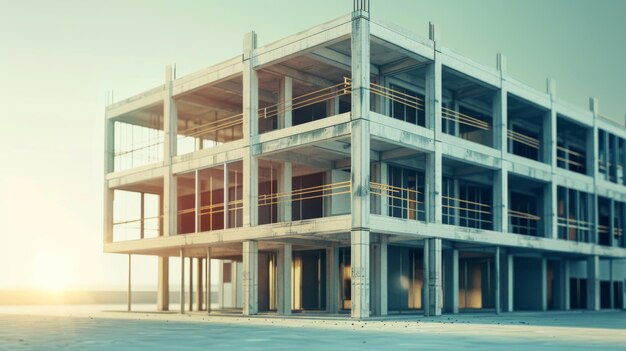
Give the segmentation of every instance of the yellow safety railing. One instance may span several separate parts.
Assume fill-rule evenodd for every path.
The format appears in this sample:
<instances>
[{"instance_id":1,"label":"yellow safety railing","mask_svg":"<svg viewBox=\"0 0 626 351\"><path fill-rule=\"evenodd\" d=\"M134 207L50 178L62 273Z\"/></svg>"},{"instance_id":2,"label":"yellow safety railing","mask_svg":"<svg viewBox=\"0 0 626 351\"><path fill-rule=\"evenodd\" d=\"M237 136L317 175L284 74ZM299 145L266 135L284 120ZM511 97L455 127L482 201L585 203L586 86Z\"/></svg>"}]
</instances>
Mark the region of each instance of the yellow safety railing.
<instances>
[{"instance_id":1,"label":"yellow safety railing","mask_svg":"<svg viewBox=\"0 0 626 351\"><path fill-rule=\"evenodd\" d=\"M441 107L442 118L473 127L479 129L486 130L490 130L490 124L487 122L474 117L468 115L445 107Z\"/></svg>"},{"instance_id":2,"label":"yellow safety railing","mask_svg":"<svg viewBox=\"0 0 626 351\"><path fill-rule=\"evenodd\" d=\"M455 201L458 202L460 206L456 206L448 204L442 204L442 207L461 210L478 213L485 214L491 214L490 205L458 198L447 196L442 196L442 199L446 200L449 202ZM471 208L468 206L475 206L479 208Z\"/></svg>"},{"instance_id":3,"label":"yellow safety railing","mask_svg":"<svg viewBox=\"0 0 626 351\"><path fill-rule=\"evenodd\" d=\"M243 113L223 118L217 119L192 127L179 131L182 137L188 137L197 138L209 135L218 131L241 125L243 124Z\"/></svg>"},{"instance_id":4,"label":"yellow safety railing","mask_svg":"<svg viewBox=\"0 0 626 351\"><path fill-rule=\"evenodd\" d=\"M518 132L512 130L508 130L508 138L514 141L525 145L535 149L539 149L540 147L540 141L537 139Z\"/></svg>"},{"instance_id":5,"label":"yellow safety railing","mask_svg":"<svg viewBox=\"0 0 626 351\"><path fill-rule=\"evenodd\" d=\"M343 182L338 182L303 188L297 189L290 192L276 193L264 194L258 196L258 206L267 206L282 203L301 201L332 196L350 194L351 190L351 181L341 181Z\"/></svg>"},{"instance_id":6,"label":"yellow safety railing","mask_svg":"<svg viewBox=\"0 0 626 351\"><path fill-rule=\"evenodd\" d=\"M418 204L424 203L416 199L418 195L422 193L414 189L399 187L381 183L374 182L370 182L370 194L377 196L383 196L392 199L396 199L409 202L407 203ZM402 196L403 192L407 194L406 196Z\"/></svg>"},{"instance_id":7,"label":"yellow safety railing","mask_svg":"<svg viewBox=\"0 0 626 351\"><path fill-rule=\"evenodd\" d=\"M508 213L510 217L535 221L540 221L541 217L538 216L533 214L509 209Z\"/></svg>"},{"instance_id":8,"label":"yellow safety railing","mask_svg":"<svg viewBox=\"0 0 626 351\"><path fill-rule=\"evenodd\" d=\"M267 119L278 116L288 111L295 110L322 102L325 102L351 93L351 84L349 78L344 77L344 82L301 95L300 96L265 107L259 109L258 112L259 118Z\"/></svg>"},{"instance_id":9,"label":"yellow safety railing","mask_svg":"<svg viewBox=\"0 0 626 351\"><path fill-rule=\"evenodd\" d=\"M424 102L421 98L408 94L374 83L370 83L370 92L376 95L381 96L392 101L397 102L416 109L417 110L424 111Z\"/></svg>"},{"instance_id":10,"label":"yellow safety railing","mask_svg":"<svg viewBox=\"0 0 626 351\"><path fill-rule=\"evenodd\" d=\"M598 232L601 233L609 233L610 231L610 227L605 225L598 225ZM623 232L622 229L623 228L615 227L613 230L613 234L616 236L621 236Z\"/></svg>"},{"instance_id":11,"label":"yellow safety railing","mask_svg":"<svg viewBox=\"0 0 626 351\"><path fill-rule=\"evenodd\" d=\"M571 150L567 148L561 146L557 146L557 151L558 151L564 154L563 156L559 156L557 153L557 160L567 163L567 164L582 168L586 165L582 163L585 159L585 155ZM570 157L574 157L578 160L575 161L571 159L570 158ZM567 158L565 155L568 155Z\"/></svg>"}]
</instances>

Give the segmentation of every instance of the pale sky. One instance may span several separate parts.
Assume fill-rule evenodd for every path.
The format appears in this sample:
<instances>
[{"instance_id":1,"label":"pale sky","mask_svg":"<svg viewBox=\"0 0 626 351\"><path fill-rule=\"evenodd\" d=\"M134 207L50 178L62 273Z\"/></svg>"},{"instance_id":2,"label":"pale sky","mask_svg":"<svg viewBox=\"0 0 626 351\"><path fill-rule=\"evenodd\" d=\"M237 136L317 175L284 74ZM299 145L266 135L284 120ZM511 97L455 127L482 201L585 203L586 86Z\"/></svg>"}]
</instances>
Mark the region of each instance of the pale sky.
<instances>
[{"instance_id":1,"label":"pale sky","mask_svg":"<svg viewBox=\"0 0 626 351\"><path fill-rule=\"evenodd\" d=\"M18 1L0 0L0 174L0 289L39 286L51 278L49 272L56 266L66 274L66 286L86 288L125 287L127 256L102 254L102 131L105 92L113 90L116 101L163 83L165 64L176 64L178 77L240 54L244 32L255 30L262 45L348 13L352 5L352 0L194 1L137 0L111 1ZM626 0L439 0L435 1L399 0L371 0L372 18L395 23L426 38L429 20L438 26L445 46L480 63L494 67L496 52L507 55L509 75L543 91L547 76L557 79L559 98L586 108L590 95L599 98L602 114L621 120L626 113L626 46L624 41ZM137 258L133 273L134 284L153 289L156 282L155 260Z\"/></svg>"}]
</instances>

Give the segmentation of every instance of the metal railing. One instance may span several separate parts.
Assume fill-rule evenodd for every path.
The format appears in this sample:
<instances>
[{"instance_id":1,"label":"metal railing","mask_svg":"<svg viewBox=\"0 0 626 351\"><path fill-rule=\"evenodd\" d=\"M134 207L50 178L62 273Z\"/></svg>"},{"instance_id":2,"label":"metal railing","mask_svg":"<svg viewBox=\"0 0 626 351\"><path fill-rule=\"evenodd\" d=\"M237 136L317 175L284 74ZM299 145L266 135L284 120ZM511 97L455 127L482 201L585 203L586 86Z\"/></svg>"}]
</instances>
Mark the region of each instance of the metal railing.
<instances>
[{"instance_id":1,"label":"metal railing","mask_svg":"<svg viewBox=\"0 0 626 351\"><path fill-rule=\"evenodd\" d=\"M539 149L540 147L540 141L537 139L515 131L509 129L507 132L508 134L509 139L519 143L535 149Z\"/></svg>"},{"instance_id":2,"label":"metal railing","mask_svg":"<svg viewBox=\"0 0 626 351\"><path fill-rule=\"evenodd\" d=\"M417 220L421 217L425 218L426 211L423 205L425 205L424 201L419 201L419 196L424 194L415 189L405 188L391 185L375 182L370 182L370 194L380 198L380 199L385 198L388 200L386 206L388 210L387 213L391 213L391 217L399 217L392 214L397 210L401 212L400 218L403 218ZM401 203L399 205L393 204L397 202ZM406 217L404 212L406 209Z\"/></svg>"},{"instance_id":3,"label":"metal railing","mask_svg":"<svg viewBox=\"0 0 626 351\"><path fill-rule=\"evenodd\" d=\"M370 82L370 91L371 93L382 97L394 102L397 102L415 109L420 111L424 111L424 100L418 97L374 83Z\"/></svg>"},{"instance_id":4,"label":"metal railing","mask_svg":"<svg viewBox=\"0 0 626 351\"><path fill-rule=\"evenodd\" d=\"M585 155L581 153L573 151L567 148L561 146L557 146L557 160L563 162L569 166L573 166L579 168L585 168Z\"/></svg>"},{"instance_id":5,"label":"metal railing","mask_svg":"<svg viewBox=\"0 0 626 351\"><path fill-rule=\"evenodd\" d=\"M441 112L442 118L448 120L459 123L479 129L484 130L490 130L491 128L489 123L480 119L476 118L460 112L441 106Z\"/></svg>"}]
</instances>

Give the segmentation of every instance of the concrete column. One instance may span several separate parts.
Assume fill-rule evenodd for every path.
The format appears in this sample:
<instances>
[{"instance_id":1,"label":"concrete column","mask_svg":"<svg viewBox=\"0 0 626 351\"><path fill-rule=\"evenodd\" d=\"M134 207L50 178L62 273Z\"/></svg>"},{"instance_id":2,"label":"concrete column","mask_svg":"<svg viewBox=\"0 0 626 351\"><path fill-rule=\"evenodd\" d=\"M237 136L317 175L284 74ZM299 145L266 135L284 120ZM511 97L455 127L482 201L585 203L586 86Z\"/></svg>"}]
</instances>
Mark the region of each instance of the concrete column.
<instances>
[{"instance_id":1,"label":"concrete column","mask_svg":"<svg viewBox=\"0 0 626 351\"><path fill-rule=\"evenodd\" d=\"M447 313L459 313L459 272L458 249L450 249L445 252L444 257L445 261L444 290L444 306Z\"/></svg>"},{"instance_id":2,"label":"concrete column","mask_svg":"<svg viewBox=\"0 0 626 351\"><path fill-rule=\"evenodd\" d=\"M614 288L613 263L613 259L609 257L608 261L609 267L609 271L610 301L610 308L613 309L615 308L615 293Z\"/></svg>"},{"instance_id":3,"label":"concrete column","mask_svg":"<svg viewBox=\"0 0 626 351\"><path fill-rule=\"evenodd\" d=\"M222 259L218 260L218 279L217 277L218 285L218 308L223 310L224 306L224 261L225 260Z\"/></svg>"},{"instance_id":4,"label":"concrete column","mask_svg":"<svg viewBox=\"0 0 626 351\"><path fill-rule=\"evenodd\" d=\"M243 315L254 315L258 313L258 242L249 240L243 241Z\"/></svg>"},{"instance_id":5,"label":"concrete column","mask_svg":"<svg viewBox=\"0 0 626 351\"><path fill-rule=\"evenodd\" d=\"M351 300L352 306L351 317L357 319L369 318L370 314L370 232L363 230L353 230L351 233Z\"/></svg>"},{"instance_id":6,"label":"concrete column","mask_svg":"<svg viewBox=\"0 0 626 351\"><path fill-rule=\"evenodd\" d=\"M229 197L229 173L228 169L229 167L228 163L224 163L224 171L223 175L224 183L223 195L224 201L224 211L223 213L224 217L223 222L224 220L224 229L227 229L229 226L229 216L228 205L230 200ZM223 265L223 261L222 264L220 265Z\"/></svg>"},{"instance_id":7,"label":"concrete column","mask_svg":"<svg viewBox=\"0 0 626 351\"><path fill-rule=\"evenodd\" d=\"M386 316L388 312L387 304L388 290L387 274L388 276L387 265L387 238L381 235L381 242L373 245L371 250L372 256L372 294L371 298L372 304L372 311L375 316Z\"/></svg>"},{"instance_id":8,"label":"concrete column","mask_svg":"<svg viewBox=\"0 0 626 351\"><path fill-rule=\"evenodd\" d=\"M277 267L276 271L277 279L277 311L279 315L290 315L292 311L291 292L291 282L292 250L292 244L285 244L278 250L277 261Z\"/></svg>"},{"instance_id":9,"label":"concrete column","mask_svg":"<svg viewBox=\"0 0 626 351\"><path fill-rule=\"evenodd\" d=\"M506 256L506 292L507 296L506 303L506 311L511 313L514 309L514 283L513 285L514 279L514 256L508 253Z\"/></svg>"},{"instance_id":10,"label":"concrete column","mask_svg":"<svg viewBox=\"0 0 626 351\"><path fill-rule=\"evenodd\" d=\"M339 293L338 283L339 281L339 249L334 246L326 249L327 264L326 265L327 269L326 282L326 309L329 314L337 314L338 310L339 300L338 301Z\"/></svg>"},{"instance_id":11,"label":"concrete column","mask_svg":"<svg viewBox=\"0 0 626 351\"><path fill-rule=\"evenodd\" d=\"M251 145L255 136L258 135L258 78L257 73L254 67L254 53L256 48L257 38L255 32L249 32L244 36L243 63L243 137L248 146L245 150L243 161L243 226L257 226L258 190L258 159L253 155Z\"/></svg>"},{"instance_id":12,"label":"concrete column","mask_svg":"<svg viewBox=\"0 0 626 351\"><path fill-rule=\"evenodd\" d=\"M287 128L292 126L292 109L293 87L293 82L291 77L285 76L282 82L281 91L281 98L284 103L284 111L282 115L282 120L279 120L279 128Z\"/></svg>"},{"instance_id":13,"label":"concrete column","mask_svg":"<svg viewBox=\"0 0 626 351\"><path fill-rule=\"evenodd\" d=\"M208 314L209 313L211 312L211 304L212 300L211 295L211 251L210 247L208 247L206 252L205 265L205 275L206 273L205 280L206 282L205 297L206 310Z\"/></svg>"},{"instance_id":14,"label":"concrete column","mask_svg":"<svg viewBox=\"0 0 626 351\"><path fill-rule=\"evenodd\" d=\"M185 261L184 252L182 248L181 247L180 252L181 267L180 276L180 313L184 315L185 309L185 278L184 280L185 272Z\"/></svg>"},{"instance_id":15,"label":"concrete column","mask_svg":"<svg viewBox=\"0 0 626 351\"><path fill-rule=\"evenodd\" d=\"M177 122L178 124L176 103L172 96L173 82L173 71L171 66L167 66L165 72L165 83L166 89L164 97L164 112L163 121L164 133L163 162L166 167L163 168L164 185L163 194L164 199L163 204L163 224L164 228L163 233L167 236L177 234L177 186L176 177L172 174L171 163L172 157L176 155L177 151Z\"/></svg>"},{"instance_id":16,"label":"concrete column","mask_svg":"<svg viewBox=\"0 0 626 351\"><path fill-rule=\"evenodd\" d=\"M197 233L201 231L201 191L201 185L200 174L198 169L195 170L194 181L195 181L194 188L195 188L194 193L194 232Z\"/></svg>"},{"instance_id":17,"label":"concrete column","mask_svg":"<svg viewBox=\"0 0 626 351\"><path fill-rule=\"evenodd\" d=\"M570 268L569 261L563 261L563 280L564 286L563 290L564 296L563 295L564 303L564 310L570 310L571 306L570 295Z\"/></svg>"},{"instance_id":18,"label":"concrete column","mask_svg":"<svg viewBox=\"0 0 626 351\"><path fill-rule=\"evenodd\" d=\"M189 311L192 312L194 303L193 300L193 278L194 280L193 271L193 257L189 257L189 293L188 291L189 297L188 303L189 305Z\"/></svg>"},{"instance_id":19,"label":"concrete column","mask_svg":"<svg viewBox=\"0 0 626 351\"><path fill-rule=\"evenodd\" d=\"M553 290L553 294L554 308L560 310L567 310L566 301L566 297L569 293L569 288L566 280L568 280L566 269L567 261L563 260L558 260L560 261L555 261L554 268Z\"/></svg>"},{"instance_id":20,"label":"concrete column","mask_svg":"<svg viewBox=\"0 0 626 351\"><path fill-rule=\"evenodd\" d=\"M542 217L543 221L543 236L547 238L558 239L558 198L557 193L558 187L556 182L550 182L543 186L543 193L544 197L543 206L544 204Z\"/></svg>"},{"instance_id":21,"label":"concrete column","mask_svg":"<svg viewBox=\"0 0 626 351\"><path fill-rule=\"evenodd\" d=\"M507 233L509 230L508 225L509 221L508 206L509 189L508 186L508 163L504 160L508 152L507 148L508 142L508 118L507 113L508 107L506 84L504 77L506 70L506 57L501 54L497 54L497 66L500 74L501 88L495 93L493 101L493 147L500 150L501 169L495 171L494 192L493 200L494 204L494 230ZM495 312L500 313L498 305Z\"/></svg>"},{"instance_id":22,"label":"concrete column","mask_svg":"<svg viewBox=\"0 0 626 351\"><path fill-rule=\"evenodd\" d=\"M204 273L203 270L203 258L199 257L195 259L197 263L196 284L197 286L196 303L197 307L196 306L197 311L201 311L203 308L204 289L203 278Z\"/></svg>"},{"instance_id":23,"label":"concrete column","mask_svg":"<svg viewBox=\"0 0 626 351\"><path fill-rule=\"evenodd\" d=\"M128 266L127 287L127 311L131 312L131 302L132 298L131 291L131 281L132 271L131 258L131 254L128 254Z\"/></svg>"},{"instance_id":24,"label":"concrete column","mask_svg":"<svg viewBox=\"0 0 626 351\"><path fill-rule=\"evenodd\" d=\"M284 162L281 168L281 173L279 179L278 188L278 192L284 194L290 194L292 191L292 166L291 162ZM278 218L279 222L288 222L292 220L292 206L291 197L284 196L278 199L278 210L279 208Z\"/></svg>"},{"instance_id":25,"label":"concrete column","mask_svg":"<svg viewBox=\"0 0 626 351\"><path fill-rule=\"evenodd\" d=\"M614 237L615 227L615 223L614 219L616 215L615 207L616 205L615 200L611 198L610 200L609 198L610 213L609 232L608 237L609 235L609 245L611 246L615 246ZM611 291L613 291L612 287L611 286Z\"/></svg>"},{"instance_id":26,"label":"concrete column","mask_svg":"<svg viewBox=\"0 0 626 351\"><path fill-rule=\"evenodd\" d=\"M103 203L104 202L103 224L104 243L109 243L113 242L113 210L114 190L109 188L108 181L105 176L103 183L104 193ZM115 152L114 147L114 122L109 119L105 119L104 126L104 176L110 172L114 171L114 156Z\"/></svg>"},{"instance_id":27,"label":"concrete column","mask_svg":"<svg viewBox=\"0 0 626 351\"><path fill-rule=\"evenodd\" d=\"M542 311L547 311L548 307L548 293L547 270L548 272L547 265L547 260L544 256L541 260L541 307Z\"/></svg>"},{"instance_id":28,"label":"concrete column","mask_svg":"<svg viewBox=\"0 0 626 351\"><path fill-rule=\"evenodd\" d=\"M427 222L440 224L442 221L442 202L441 198L442 192L442 147L441 143L442 123L441 113L442 101L442 70L439 33L431 22L429 29L429 38L435 42L434 61L428 67L426 73L426 88L425 105L426 127L433 131L433 137L435 141L434 152L427 155L426 164L425 190L426 194L426 218Z\"/></svg>"},{"instance_id":29,"label":"concrete column","mask_svg":"<svg viewBox=\"0 0 626 351\"><path fill-rule=\"evenodd\" d=\"M600 290L599 267L599 256L596 255L588 257L587 262L587 309L592 310L600 310Z\"/></svg>"},{"instance_id":30,"label":"concrete column","mask_svg":"<svg viewBox=\"0 0 626 351\"><path fill-rule=\"evenodd\" d=\"M500 150L501 159L505 158L505 157L508 152L508 119L507 113L508 107L506 82L504 76L506 73L506 57L501 54L497 54L497 67L500 74L501 88L495 93L493 101L493 147Z\"/></svg>"},{"instance_id":31,"label":"concrete column","mask_svg":"<svg viewBox=\"0 0 626 351\"><path fill-rule=\"evenodd\" d=\"M369 227L370 205L370 127L369 123L370 101L370 70L369 13L362 10L352 12L352 35L351 40L352 56L351 60L352 74L352 106L351 110L352 128L351 139L352 143L351 154L352 165L351 174L352 186L351 203L352 207L351 234L351 257L352 277L351 284L352 318L360 319L369 317L370 311L370 272L370 232Z\"/></svg>"},{"instance_id":32,"label":"concrete column","mask_svg":"<svg viewBox=\"0 0 626 351\"><path fill-rule=\"evenodd\" d=\"M593 188L597 190L597 181L600 177L598 159L599 161L599 132L597 122L599 115L599 101L595 98L590 98L590 109L593 115L593 127L591 131L588 135L589 139L587 141L587 174L593 177ZM598 200L598 196L596 192L591 194L592 199L591 210L593 224L591 230L591 243L598 243L598 227L599 221ZM607 175L609 170L607 168Z\"/></svg>"},{"instance_id":33,"label":"concrete column","mask_svg":"<svg viewBox=\"0 0 626 351\"><path fill-rule=\"evenodd\" d=\"M557 88L555 79L547 79L547 91L550 96L551 102L551 108L544 116L543 123L542 146L542 161L550 165L552 170L551 173L551 180L544 192L544 202L545 206L543 215L544 217L544 237L558 239L558 210L557 187L557 183L554 177L557 166L557 117L556 100Z\"/></svg>"},{"instance_id":34,"label":"concrete column","mask_svg":"<svg viewBox=\"0 0 626 351\"><path fill-rule=\"evenodd\" d=\"M379 182L382 184L388 185L389 183L388 163L384 162L380 162L380 178ZM380 215L389 216L389 196L379 196L380 204Z\"/></svg>"},{"instance_id":35,"label":"concrete column","mask_svg":"<svg viewBox=\"0 0 626 351\"><path fill-rule=\"evenodd\" d=\"M440 238L431 238L425 239L424 254L424 283L426 287L424 297L424 312L426 316L437 316L441 315L443 302L442 295L442 243Z\"/></svg>"},{"instance_id":36,"label":"concrete column","mask_svg":"<svg viewBox=\"0 0 626 351\"><path fill-rule=\"evenodd\" d=\"M157 296L157 311L169 311L169 256L158 256L158 273Z\"/></svg>"},{"instance_id":37,"label":"concrete column","mask_svg":"<svg viewBox=\"0 0 626 351\"><path fill-rule=\"evenodd\" d=\"M500 267L501 255L501 250L499 246L496 246L494 258L494 268L495 272L494 286L495 310L496 314L501 314L501 271Z\"/></svg>"},{"instance_id":38,"label":"concrete column","mask_svg":"<svg viewBox=\"0 0 626 351\"><path fill-rule=\"evenodd\" d=\"M509 219L508 212L508 197L509 193L508 188L508 164L504 162L501 165L501 169L495 171L494 188L493 198L494 204L494 230L506 233L509 231L508 226Z\"/></svg>"}]
</instances>

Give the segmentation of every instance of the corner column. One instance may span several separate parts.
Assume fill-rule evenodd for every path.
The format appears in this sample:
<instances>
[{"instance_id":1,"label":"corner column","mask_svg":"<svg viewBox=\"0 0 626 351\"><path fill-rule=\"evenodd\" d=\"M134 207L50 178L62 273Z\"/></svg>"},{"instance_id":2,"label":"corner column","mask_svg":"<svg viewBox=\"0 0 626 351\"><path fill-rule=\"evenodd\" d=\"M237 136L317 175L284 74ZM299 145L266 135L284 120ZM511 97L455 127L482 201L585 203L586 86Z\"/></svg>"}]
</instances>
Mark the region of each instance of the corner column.
<instances>
[{"instance_id":1,"label":"corner column","mask_svg":"<svg viewBox=\"0 0 626 351\"><path fill-rule=\"evenodd\" d=\"M435 43L434 56L434 61L428 66L426 74L426 101L425 105L426 127L432 130L434 141L434 152L427 154L426 161L425 191L427 196L426 201L426 218L427 222L440 224L442 221L442 146L441 138L442 130L441 112L442 102L442 68L439 36L434 25L430 23L429 32L429 38Z\"/></svg>"},{"instance_id":2,"label":"corner column","mask_svg":"<svg viewBox=\"0 0 626 351\"><path fill-rule=\"evenodd\" d=\"M352 163L351 174L351 205L352 209L351 226L351 299L352 303L351 318L362 319L370 316L370 229L369 225L370 207L370 124L369 120L370 104L370 72L369 13L363 9L358 9L352 13L352 35L351 40L352 56L351 60L352 74L352 103L351 118L352 130L351 139L352 143L351 154Z\"/></svg>"},{"instance_id":3,"label":"corner column","mask_svg":"<svg viewBox=\"0 0 626 351\"><path fill-rule=\"evenodd\" d=\"M255 32L249 32L244 36L243 53L243 140L247 144L244 148L243 165L243 226L257 226L258 190L258 160L253 153L253 148L258 132L258 78L257 73L254 67L255 63L255 51L257 44L257 37Z\"/></svg>"},{"instance_id":4,"label":"corner column","mask_svg":"<svg viewBox=\"0 0 626 351\"><path fill-rule=\"evenodd\" d=\"M372 245L372 251L371 249L373 268L371 273L372 275L372 311L375 316L386 316L388 312L387 304L388 294L388 281L387 276L388 272L387 261L387 237L381 235L379 243Z\"/></svg>"},{"instance_id":5,"label":"corner column","mask_svg":"<svg viewBox=\"0 0 626 351\"><path fill-rule=\"evenodd\" d=\"M165 73L164 115L163 121L164 133L163 158L164 168L163 209L163 235L168 236L177 234L177 187L176 178L173 174L171 164L172 157L177 155L177 122L178 124L176 103L173 97L173 81L174 79L172 66L167 65Z\"/></svg>"},{"instance_id":6,"label":"corner column","mask_svg":"<svg viewBox=\"0 0 626 351\"><path fill-rule=\"evenodd\" d=\"M557 88L555 79L547 79L547 91L550 96L551 108L544 116L543 129L542 157L544 161L550 165L551 169L551 179L544 189L544 204L546 204L543 213L546 220L544 222L544 237L558 239L558 214L557 183L554 176L557 168L557 121L556 100Z\"/></svg>"},{"instance_id":7,"label":"corner column","mask_svg":"<svg viewBox=\"0 0 626 351\"><path fill-rule=\"evenodd\" d=\"M243 242L243 302L243 315L254 315L258 313L258 242L249 240Z\"/></svg>"},{"instance_id":8,"label":"corner column","mask_svg":"<svg viewBox=\"0 0 626 351\"><path fill-rule=\"evenodd\" d=\"M437 316L441 315L442 305L442 257L441 252L442 243L440 238L429 238L424 240L424 294L423 298L424 304L424 316Z\"/></svg>"}]
</instances>

